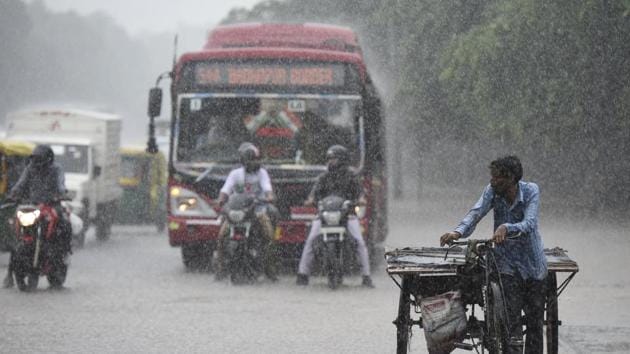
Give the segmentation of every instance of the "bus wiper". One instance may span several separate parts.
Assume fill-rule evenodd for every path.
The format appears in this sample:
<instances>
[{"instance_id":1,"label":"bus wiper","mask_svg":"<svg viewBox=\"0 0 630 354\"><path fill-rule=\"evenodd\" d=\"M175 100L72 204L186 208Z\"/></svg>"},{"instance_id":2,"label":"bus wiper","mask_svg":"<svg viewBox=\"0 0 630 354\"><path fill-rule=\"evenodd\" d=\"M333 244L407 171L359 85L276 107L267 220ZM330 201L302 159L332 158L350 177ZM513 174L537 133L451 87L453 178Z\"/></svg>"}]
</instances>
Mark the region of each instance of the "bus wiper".
<instances>
[{"instance_id":1,"label":"bus wiper","mask_svg":"<svg viewBox=\"0 0 630 354\"><path fill-rule=\"evenodd\" d=\"M195 184L200 182L209 176L213 171L217 165L226 164L233 164L239 162L232 159L227 159L225 160L219 160L212 163L210 165L204 172L197 177L194 183L196 183Z\"/></svg>"},{"instance_id":2,"label":"bus wiper","mask_svg":"<svg viewBox=\"0 0 630 354\"><path fill-rule=\"evenodd\" d=\"M216 165L216 164L213 163L201 174L195 179L194 184L196 184L200 182L206 178L212 171Z\"/></svg>"}]
</instances>

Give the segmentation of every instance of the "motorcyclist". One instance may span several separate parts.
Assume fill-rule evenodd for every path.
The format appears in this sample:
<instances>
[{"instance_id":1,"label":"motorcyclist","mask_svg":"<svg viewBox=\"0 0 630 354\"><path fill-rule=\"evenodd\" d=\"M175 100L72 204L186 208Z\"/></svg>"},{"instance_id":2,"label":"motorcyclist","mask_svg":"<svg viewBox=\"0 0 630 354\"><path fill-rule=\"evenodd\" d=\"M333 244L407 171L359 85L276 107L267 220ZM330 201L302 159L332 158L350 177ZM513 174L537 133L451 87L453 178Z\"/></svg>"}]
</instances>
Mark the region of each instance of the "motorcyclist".
<instances>
[{"instance_id":1,"label":"motorcyclist","mask_svg":"<svg viewBox=\"0 0 630 354\"><path fill-rule=\"evenodd\" d=\"M320 175L304 204L311 207L318 201L330 195L337 195L347 200L356 201L360 206L365 204L362 188L355 173L350 169L350 155L348 150L339 144L329 147L326 153L327 167L328 171ZM366 287L374 287L370 274L370 267L367 247L360 230L359 220L355 215L351 215L347 222L347 229L357 243L357 254L361 265L362 279L362 285ZM310 231L304 246L299 265L296 283L300 285L307 285L314 255L313 250L313 242L320 233L321 221L317 219L312 222Z\"/></svg>"},{"instance_id":2,"label":"motorcyclist","mask_svg":"<svg viewBox=\"0 0 630 354\"><path fill-rule=\"evenodd\" d=\"M7 200L18 200L34 204L44 203L53 207L58 216L57 235L58 245L59 249L64 255L71 252L71 225L60 202L60 198L66 193L64 172L60 166L54 162L54 153L50 146L46 145L38 145L31 154L29 163L22 173L19 179L9 193ZM13 287L13 282L12 269L8 266L8 273L4 281L5 287Z\"/></svg>"},{"instance_id":3,"label":"motorcyclist","mask_svg":"<svg viewBox=\"0 0 630 354\"><path fill-rule=\"evenodd\" d=\"M272 203L275 199L269 175L266 169L260 166L260 151L253 143L245 142L239 146L238 151L242 166L231 171L222 187L217 201L218 207L222 207L227 202L230 195L234 193L246 193L254 195L260 203L255 210L256 218L267 241L263 251L264 274L272 281L277 281L275 265L276 261L273 250L273 230L272 215L277 212ZM220 228L219 233L217 252L217 264L216 279L221 280L226 277L227 273L225 269L224 252L224 245L229 229L228 221L224 220Z\"/></svg>"}]
</instances>

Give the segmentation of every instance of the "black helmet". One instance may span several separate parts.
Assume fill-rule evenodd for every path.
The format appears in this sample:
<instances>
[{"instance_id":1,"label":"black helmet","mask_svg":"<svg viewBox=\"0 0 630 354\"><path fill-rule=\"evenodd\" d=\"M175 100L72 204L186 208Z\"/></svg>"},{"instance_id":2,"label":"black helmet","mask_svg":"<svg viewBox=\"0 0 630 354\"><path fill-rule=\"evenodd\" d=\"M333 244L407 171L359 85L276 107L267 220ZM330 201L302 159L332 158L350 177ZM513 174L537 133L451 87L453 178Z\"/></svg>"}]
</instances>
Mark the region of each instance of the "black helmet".
<instances>
[{"instance_id":1,"label":"black helmet","mask_svg":"<svg viewBox=\"0 0 630 354\"><path fill-rule=\"evenodd\" d=\"M41 168L46 167L52 165L54 158L54 153L49 145L38 145L33 151L30 157L31 163L36 167Z\"/></svg>"},{"instance_id":2,"label":"black helmet","mask_svg":"<svg viewBox=\"0 0 630 354\"><path fill-rule=\"evenodd\" d=\"M350 155L348 149L340 145L333 145L327 150L326 154L327 166L329 171L336 171L349 166L350 162Z\"/></svg>"},{"instance_id":3,"label":"black helmet","mask_svg":"<svg viewBox=\"0 0 630 354\"><path fill-rule=\"evenodd\" d=\"M259 170L260 166L260 153L257 147L253 144L248 142L244 142L239 146L238 150L241 164L246 168L246 172L255 172Z\"/></svg>"}]
</instances>

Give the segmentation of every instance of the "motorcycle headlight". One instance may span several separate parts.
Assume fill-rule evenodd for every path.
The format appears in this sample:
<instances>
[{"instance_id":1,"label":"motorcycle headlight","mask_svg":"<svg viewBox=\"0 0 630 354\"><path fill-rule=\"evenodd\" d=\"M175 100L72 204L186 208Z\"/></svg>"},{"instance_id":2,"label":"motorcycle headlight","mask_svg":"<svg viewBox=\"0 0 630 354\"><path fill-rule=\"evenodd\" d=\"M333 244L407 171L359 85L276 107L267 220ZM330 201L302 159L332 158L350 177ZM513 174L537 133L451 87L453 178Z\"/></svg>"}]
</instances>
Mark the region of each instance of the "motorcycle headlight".
<instances>
[{"instance_id":1,"label":"motorcycle headlight","mask_svg":"<svg viewBox=\"0 0 630 354\"><path fill-rule=\"evenodd\" d=\"M237 223L241 222L245 217L245 211L241 210L230 210L228 213L228 217L232 222Z\"/></svg>"},{"instance_id":2,"label":"motorcycle headlight","mask_svg":"<svg viewBox=\"0 0 630 354\"><path fill-rule=\"evenodd\" d=\"M172 214L182 216L200 216L213 218L217 218L218 216L214 209L202 198L196 193L187 189L179 187L172 187L170 190L170 208Z\"/></svg>"},{"instance_id":3,"label":"motorcycle headlight","mask_svg":"<svg viewBox=\"0 0 630 354\"><path fill-rule=\"evenodd\" d=\"M33 225L39 216L41 211L37 210L33 210L33 211L24 212L20 211L17 211L17 216L18 220L22 226L27 227Z\"/></svg>"},{"instance_id":4,"label":"motorcycle headlight","mask_svg":"<svg viewBox=\"0 0 630 354\"><path fill-rule=\"evenodd\" d=\"M327 225L337 225L340 223L341 217L341 212L339 211L326 211L322 212L322 217L324 221Z\"/></svg>"}]
</instances>

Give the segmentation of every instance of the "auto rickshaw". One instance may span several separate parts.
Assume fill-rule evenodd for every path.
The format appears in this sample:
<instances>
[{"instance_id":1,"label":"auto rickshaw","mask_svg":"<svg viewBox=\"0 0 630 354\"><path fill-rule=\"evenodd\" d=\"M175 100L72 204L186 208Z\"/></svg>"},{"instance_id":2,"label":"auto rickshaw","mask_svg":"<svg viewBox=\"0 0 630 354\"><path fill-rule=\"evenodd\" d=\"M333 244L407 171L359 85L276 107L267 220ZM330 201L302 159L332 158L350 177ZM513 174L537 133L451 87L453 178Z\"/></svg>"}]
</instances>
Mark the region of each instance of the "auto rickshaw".
<instances>
[{"instance_id":1,"label":"auto rickshaw","mask_svg":"<svg viewBox=\"0 0 630 354\"><path fill-rule=\"evenodd\" d=\"M0 201L4 201L11 189L18 180L22 172L28 164L29 157L36 145L32 143L24 141L0 140ZM15 231L9 221L15 214L15 208L2 208L0 211L0 251L6 252L11 250L14 245L15 239L14 235Z\"/></svg>"},{"instance_id":2,"label":"auto rickshaw","mask_svg":"<svg viewBox=\"0 0 630 354\"><path fill-rule=\"evenodd\" d=\"M119 183L123 190L123 194L118 209L116 221L122 224L155 224L159 232L164 231L166 224L166 208L165 203L166 181L166 163L164 155L160 152L153 154L147 152L141 148L121 147L121 174Z\"/></svg>"}]
</instances>

